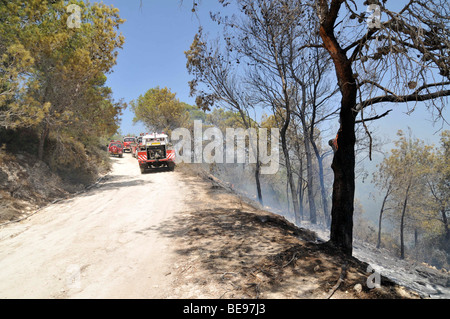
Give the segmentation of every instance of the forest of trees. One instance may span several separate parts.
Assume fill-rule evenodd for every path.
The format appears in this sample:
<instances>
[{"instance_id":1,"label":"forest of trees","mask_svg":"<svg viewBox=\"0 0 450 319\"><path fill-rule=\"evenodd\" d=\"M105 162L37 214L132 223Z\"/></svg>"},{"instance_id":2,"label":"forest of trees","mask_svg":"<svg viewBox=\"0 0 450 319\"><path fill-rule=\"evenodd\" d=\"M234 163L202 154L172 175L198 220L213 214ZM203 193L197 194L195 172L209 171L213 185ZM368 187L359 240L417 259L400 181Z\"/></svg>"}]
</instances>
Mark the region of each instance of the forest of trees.
<instances>
[{"instance_id":1,"label":"forest of trees","mask_svg":"<svg viewBox=\"0 0 450 319\"><path fill-rule=\"evenodd\" d=\"M220 35L211 39L205 27L201 26L186 54L188 71L193 76L190 82L191 96L195 97L197 106L206 111L219 107L241 114L243 119L251 117L253 126L269 125L280 129L280 142L286 180L285 194L290 196L295 220L298 224L305 217L312 223L323 222L330 227L330 243L351 255L354 234L355 180L360 156L365 153L371 160L376 140L369 126L372 121L381 121L390 113L381 111L385 104L403 104L411 113L417 106L429 110L429 120L445 121L444 111L450 91L449 19L450 7L448 1L407 1L395 5L376 0L359 3L352 1L241 0L231 1L217 0L224 8L224 12L211 12L210 16L220 30ZM392 187L389 201L395 201L400 208L400 229L402 234L412 215L408 201L419 181L413 181L411 175L410 188ZM255 184L260 202L264 201L261 195L261 184L256 164L255 171ZM255 117L255 109L263 109L268 115L264 122ZM330 140L333 150L321 140L324 135L336 137L336 141ZM447 218L448 207L436 209L441 212L441 222ZM201 6L201 1L193 0L192 12ZM404 257L404 244L401 238L401 256ZM228 8L233 7L233 15L226 14ZM332 134L323 130L336 127ZM327 171L331 160L332 175Z\"/></svg>"},{"instance_id":2,"label":"forest of trees","mask_svg":"<svg viewBox=\"0 0 450 319\"><path fill-rule=\"evenodd\" d=\"M118 9L100 3L90 4L83 1L71 1L72 7L65 1L30 0L32 1L1 0L0 8L0 145L4 149L23 152L46 162L53 170L86 182L91 178L96 177L97 168L106 156L101 148L106 144L105 139L117 131L122 110L126 105L122 102L113 101L111 89L105 85L107 75L115 64L118 52L124 42L124 37L117 32L119 27L124 21L118 16Z\"/></svg>"},{"instance_id":3,"label":"forest of trees","mask_svg":"<svg viewBox=\"0 0 450 319\"><path fill-rule=\"evenodd\" d=\"M383 201L380 209L377 242L377 247L383 246L382 235L382 225L384 219L389 219L394 228L390 237L396 237L398 244L396 248L398 256L403 259L407 255L406 248L408 242L412 244L408 253L414 257L440 267L448 268L450 264L450 228L448 220L450 209L450 131L446 130L441 133L441 142L440 146L427 145L424 141L411 136L411 131L408 136L400 130L394 147L378 166L373 178L376 185L383 194ZM412 236L413 240L408 240L406 235Z\"/></svg>"}]
</instances>

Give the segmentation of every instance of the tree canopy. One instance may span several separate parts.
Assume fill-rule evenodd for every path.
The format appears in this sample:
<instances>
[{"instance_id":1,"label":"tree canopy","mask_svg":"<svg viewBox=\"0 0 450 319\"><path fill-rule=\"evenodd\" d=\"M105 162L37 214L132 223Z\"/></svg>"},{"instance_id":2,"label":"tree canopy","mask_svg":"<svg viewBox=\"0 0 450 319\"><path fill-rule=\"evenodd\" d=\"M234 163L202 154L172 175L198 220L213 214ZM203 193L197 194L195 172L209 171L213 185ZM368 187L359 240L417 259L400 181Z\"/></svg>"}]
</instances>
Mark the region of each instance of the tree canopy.
<instances>
[{"instance_id":1,"label":"tree canopy","mask_svg":"<svg viewBox=\"0 0 450 319\"><path fill-rule=\"evenodd\" d=\"M133 121L138 122L139 121L146 125L150 130L169 132L179 127L184 127L188 124L189 114L185 107L185 104L179 101L176 97L176 93L172 93L167 87L163 88L156 87L148 90L144 95L140 95L137 99L131 102L131 107L135 115Z\"/></svg>"},{"instance_id":2,"label":"tree canopy","mask_svg":"<svg viewBox=\"0 0 450 319\"><path fill-rule=\"evenodd\" d=\"M124 43L124 38L118 31L119 26L125 21L119 17L119 9L100 3L93 4L82 1L58 1L42 0L20 1L1 1L0 10L0 131L31 129L37 137L38 142L36 146L32 145L29 150L35 149L38 157L53 162L58 155L50 155L48 141L52 139L52 148L68 152L68 158L79 155L80 148L76 149L61 144L79 143L81 149L90 143L94 143L92 136L100 137L113 135L118 128L121 112L127 105L121 101L117 102L113 101L111 89L105 86L107 74L111 72L117 60L118 51ZM77 12L75 24L73 13Z\"/></svg>"}]
</instances>

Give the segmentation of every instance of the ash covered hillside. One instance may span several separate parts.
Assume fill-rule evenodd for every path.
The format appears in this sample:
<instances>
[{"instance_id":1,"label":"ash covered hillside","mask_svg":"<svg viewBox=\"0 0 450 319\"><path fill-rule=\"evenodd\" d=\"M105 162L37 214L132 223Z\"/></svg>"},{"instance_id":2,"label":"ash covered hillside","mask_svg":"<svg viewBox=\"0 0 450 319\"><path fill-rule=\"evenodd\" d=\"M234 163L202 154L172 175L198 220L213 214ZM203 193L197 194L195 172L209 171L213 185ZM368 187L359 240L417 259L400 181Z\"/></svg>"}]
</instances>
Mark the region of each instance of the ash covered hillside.
<instances>
[{"instance_id":1,"label":"ash covered hillside","mask_svg":"<svg viewBox=\"0 0 450 319\"><path fill-rule=\"evenodd\" d=\"M390 237L383 234L383 240L387 243L379 248L376 247L376 238L375 225L371 225L360 212L355 215L355 235L353 256L366 263L372 267L368 273L376 272L388 278L398 284L409 288L426 298L450 298L450 272L439 262L440 268L419 259L417 253L402 260L399 255L399 246L388 241ZM251 167L246 168L237 164L226 164L221 166L197 165L198 174L212 174L225 187L252 200L257 203ZM292 205L290 209L281 195L280 183L274 182L273 176L270 183L263 183L264 207L260 207L284 217L291 222L295 222L292 211ZM329 238L329 229L322 223L312 225L306 213L304 219L299 226L314 231L322 241L326 242ZM356 209L362 211L362 206L358 205ZM443 261L445 265L446 256L444 252ZM410 247L411 251L414 252L414 247ZM372 235L369 234L372 229Z\"/></svg>"}]
</instances>

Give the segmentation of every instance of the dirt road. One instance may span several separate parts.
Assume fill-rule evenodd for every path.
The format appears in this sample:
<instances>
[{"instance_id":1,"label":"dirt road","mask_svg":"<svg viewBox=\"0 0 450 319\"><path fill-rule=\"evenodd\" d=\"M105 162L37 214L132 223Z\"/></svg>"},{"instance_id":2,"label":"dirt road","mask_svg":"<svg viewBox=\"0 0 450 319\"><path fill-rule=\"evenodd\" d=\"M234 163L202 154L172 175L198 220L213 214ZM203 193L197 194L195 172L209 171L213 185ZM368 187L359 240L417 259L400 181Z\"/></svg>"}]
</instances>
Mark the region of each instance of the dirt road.
<instances>
[{"instance_id":1,"label":"dirt road","mask_svg":"<svg viewBox=\"0 0 450 319\"><path fill-rule=\"evenodd\" d=\"M192 185L187 186L178 172L164 172L141 175L135 159L126 153L125 158L114 158L113 170L106 180L91 190L72 199L55 204L19 223L6 226L0 229L0 298L162 298L171 296L171 269L175 264L173 260L175 247L171 243L170 239L157 232L147 231L153 228L161 226L166 219L190 211L186 202L199 195L198 190Z\"/></svg>"}]
</instances>

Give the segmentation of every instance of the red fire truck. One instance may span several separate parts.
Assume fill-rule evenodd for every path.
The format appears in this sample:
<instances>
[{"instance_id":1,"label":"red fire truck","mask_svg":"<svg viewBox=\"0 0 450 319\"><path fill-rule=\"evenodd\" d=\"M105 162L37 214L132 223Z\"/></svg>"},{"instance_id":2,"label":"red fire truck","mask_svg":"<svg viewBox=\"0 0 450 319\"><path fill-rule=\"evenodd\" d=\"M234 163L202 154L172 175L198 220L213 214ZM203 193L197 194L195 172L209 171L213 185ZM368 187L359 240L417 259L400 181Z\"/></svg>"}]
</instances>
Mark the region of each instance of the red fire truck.
<instances>
[{"instance_id":1,"label":"red fire truck","mask_svg":"<svg viewBox=\"0 0 450 319\"><path fill-rule=\"evenodd\" d=\"M142 142L137 151L137 157L141 172L144 173L148 170L159 169L157 168L166 167L170 170L173 171L175 167L175 151L169 149L169 142L168 137L165 133L157 134L159 133L155 133L142 136Z\"/></svg>"},{"instance_id":2,"label":"red fire truck","mask_svg":"<svg viewBox=\"0 0 450 319\"><path fill-rule=\"evenodd\" d=\"M136 138L134 137L124 137L123 142L124 148L124 152L128 151L131 152L132 152L132 144L136 143Z\"/></svg>"}]
</instances>

